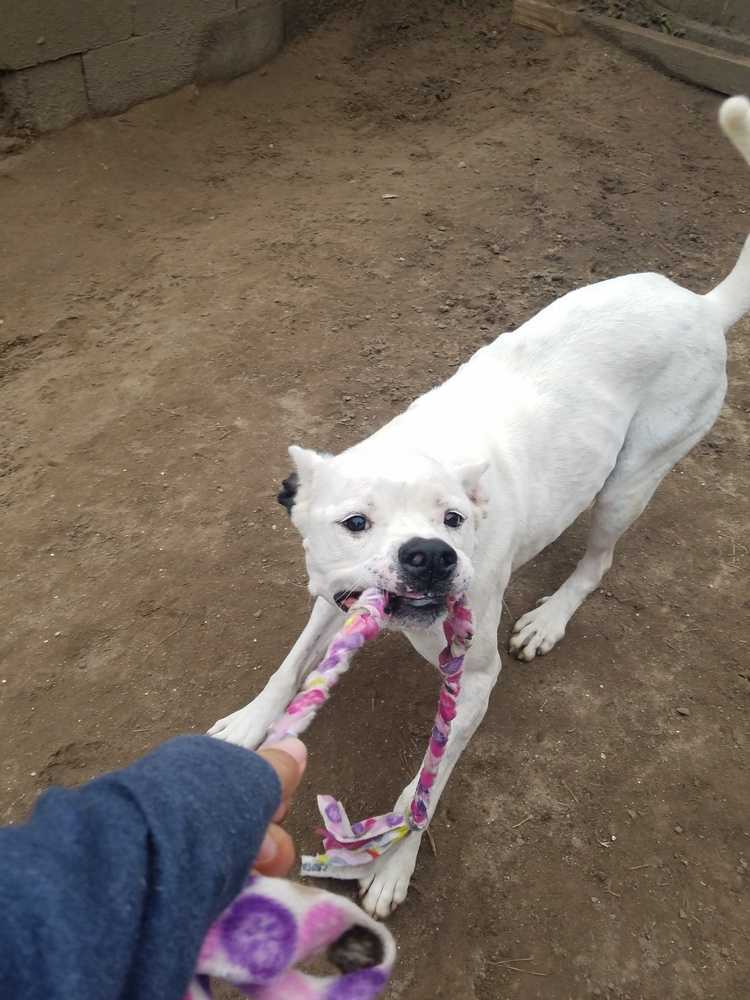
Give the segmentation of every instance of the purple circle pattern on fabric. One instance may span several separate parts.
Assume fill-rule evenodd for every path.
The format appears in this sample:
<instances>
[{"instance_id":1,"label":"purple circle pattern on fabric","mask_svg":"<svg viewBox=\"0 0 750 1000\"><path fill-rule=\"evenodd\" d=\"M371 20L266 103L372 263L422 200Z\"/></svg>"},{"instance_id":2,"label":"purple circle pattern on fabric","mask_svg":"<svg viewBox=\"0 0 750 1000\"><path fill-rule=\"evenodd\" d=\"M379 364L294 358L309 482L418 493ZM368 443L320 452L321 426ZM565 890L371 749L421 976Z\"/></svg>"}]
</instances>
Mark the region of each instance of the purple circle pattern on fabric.
<instances>
[{"instance_id":1,"label":"purple circle pattern on fabric","mask_svg":"<svg viewBox=\"0 0 750 1000\"><path fill-rule=\"evenodd\" d=\"M221 937L224 950L232 962L246 971L250 977L249 984L267 984L291 964L295 951L297 934L295 917L290 910L273 900L257 896L248 896L236 900L231 909L221 921Z\"/></svg>"},{"instance_id":2,"label":"purple circle pattern on fabric","mask_svg":"<svg viewBox=\"0 0 750 1000\"><path fill-rule=\"evenodd\" d=\"M334 802L329 804L326 808L325 812L328 819L334 823L338 823L342 821L342 816L338 804Z\"/></svg>"},{"instance_id":3,"label":"purple circle pattern on fabric","mask_svg":"<svg viewBox=\"0 0 750 1000\"><path fill-rule=\"evenodd\" d=\"M326 1000L372 1000L383 988L388 979L385 972L379 969L366 969L343 976L334 983L327 995Z\"/></svg>"}]
</instances>

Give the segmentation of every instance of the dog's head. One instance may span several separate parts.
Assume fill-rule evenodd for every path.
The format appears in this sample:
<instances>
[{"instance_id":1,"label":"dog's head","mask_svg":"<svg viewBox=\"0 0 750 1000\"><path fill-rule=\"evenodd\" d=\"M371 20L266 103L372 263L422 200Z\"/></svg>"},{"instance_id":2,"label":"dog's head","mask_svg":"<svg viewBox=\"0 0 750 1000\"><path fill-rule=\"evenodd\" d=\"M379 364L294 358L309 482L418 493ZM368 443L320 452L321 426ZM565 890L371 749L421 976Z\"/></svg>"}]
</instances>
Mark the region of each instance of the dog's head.
<instances>
[{"instance_id":1,"label":"dog's head","mask_svg":"<svg viewBox=\"0 0 750 1000\"><path fill-rule=\"evenodd\" d=\"M406 627L427 627L445 610L447 596L466 592L472 580L477 527L486 503L480 482L488 465L484 461L451 469L422 454L411 452L384 455L383 451L365 442L336 457L294 447L289 450L295 468L278 496L303 538L311 593L347 608L365 588L377 587L390 593L389 611L393 620Z\"/></svg>"}]
</instances>

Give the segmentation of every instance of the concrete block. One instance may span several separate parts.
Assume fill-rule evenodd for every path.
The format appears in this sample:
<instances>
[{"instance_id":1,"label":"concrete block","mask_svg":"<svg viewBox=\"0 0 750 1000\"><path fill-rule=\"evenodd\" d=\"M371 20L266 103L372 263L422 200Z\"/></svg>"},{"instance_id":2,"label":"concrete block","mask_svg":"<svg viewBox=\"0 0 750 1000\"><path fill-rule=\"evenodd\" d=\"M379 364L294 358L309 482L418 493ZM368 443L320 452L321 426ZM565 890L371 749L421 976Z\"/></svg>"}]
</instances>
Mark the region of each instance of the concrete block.
<instances>
[{"instance_id":1,"label":"concrete block","mask_svg":"<svg viewBox=\"0 0 750 1000\"><path fill-rule=\"evenodd\" d=\"M137 35L148 34L162 30L171 31L190 26L197 32L208 23L223 15L234 12L237 7L235 0L134 0L133 21L133 33Z\"/></svg>"},{"instance_id":2,"label":"concrete block","mask_svg":"<svg viewBox=\"0 0 750 1000\"><path fill-rule=\"evenodd\" d=\"M282 0L259 0L244 6L233 14L219 19L205 29L201 36L196 77L200 80L230 79L251 71L272 58L281 49L284 38L284 13Z\"/></svg>"},{"instance_id":3,"label":"concrete block","mask_svg":"<svg viewBox=\"0 0 750 1000\"><path fill-rule=\"evenodd\" d=\"M32 0L0 0L0 70L22 69L127 38L132 32L131 0Z\"/></svg>"},{"instance_id":4,"label":"concrete block","mask_svg":"<svg viewBox=\"0 0 750 1000\"><path fill-rule=\"evenodd\" d=\"M4 101L12 118L20 123L41 131L59 129L87 115L89 110L80 56L76 55L20 71L0 76L0 86Z\"/></svg>"},{"instance_id":5,"label":"concrete block","mask_svg":"<svg viewBox=\"0 0 750 1000\"><path fill-rule=\"evenodd\" d=\"M194 78L197 53L197 38L192 34L180 32L172 33L158 32L151 35L133 37L121 42L86 53L83 57L84 72L91 110L94 114L115 113L123 110L138 102L161 95L185 85Z\"/></svg>"}]
</instances>

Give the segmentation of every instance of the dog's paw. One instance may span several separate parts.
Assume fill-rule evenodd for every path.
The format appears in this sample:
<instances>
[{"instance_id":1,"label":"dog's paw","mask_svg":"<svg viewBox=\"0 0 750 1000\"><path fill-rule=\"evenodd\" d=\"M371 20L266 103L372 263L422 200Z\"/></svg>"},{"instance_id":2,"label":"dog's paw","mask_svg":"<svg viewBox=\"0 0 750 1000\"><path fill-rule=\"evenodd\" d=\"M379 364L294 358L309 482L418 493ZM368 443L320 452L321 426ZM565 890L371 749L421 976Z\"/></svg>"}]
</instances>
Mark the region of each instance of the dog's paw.
<instances>
[{"instance_id":1,"label":"dog's paw","mask_svg":"<svg viewBox=\"0 0 750 1000\"><path fill-rule=\"evenodd\" d=\"M381 920L390 915L406 898L416 861L421 836L414 833L408 836L393 852L380 857L374 864L373 870L359 882L362 908L370 915Z\"/></svg>"},{"instance_id":2,"label":"dog's paw","mask_svg":"<svg viewBox=\"0 0 750 1000\"><path fill-rule=\"evenodd\" d=\"M563 610L553 596L543 598L538 606L524 615L515 623L509 645L511 653L521 660L530 661L549 652L564 636L568 620Z\"/></svg>"},{"instance_id":3,"label":"dog's paw","mask_svg":"<svg viewBox=\"0 0 750 1000\"><path fill-rule=\"evenodd\" d=\"M242 747L251 750L257 749L264 741L267 731L265 720L259 719L257 713L251 710L251 706L247 706L222 719L218 720L208 731L208 735Z\"/></svg>"}]
</instances>

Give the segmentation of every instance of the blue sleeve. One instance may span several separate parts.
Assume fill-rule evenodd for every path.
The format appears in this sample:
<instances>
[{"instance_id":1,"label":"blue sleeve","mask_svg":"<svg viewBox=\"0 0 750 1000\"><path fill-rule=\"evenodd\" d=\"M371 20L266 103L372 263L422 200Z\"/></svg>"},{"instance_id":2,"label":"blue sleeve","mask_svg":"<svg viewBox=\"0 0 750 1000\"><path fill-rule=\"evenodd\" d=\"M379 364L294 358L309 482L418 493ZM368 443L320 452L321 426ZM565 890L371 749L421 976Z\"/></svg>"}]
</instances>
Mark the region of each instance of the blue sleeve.
<instances>
[{"instance_id":1,"label":"blue sleeve","mask_svg":"<svg viewBox=\"0 0 750 1000\"><path fill-rule=\"evenodd\" d=\"M241 888L282 793L275 771L260 756L203 735L174 739L125 770L103 776L76 790L51 789L40 799L30 820L22 826L0 829L0 997L41 1000L182 1000L207 928Z\"/></svg>"}]
</instances>

